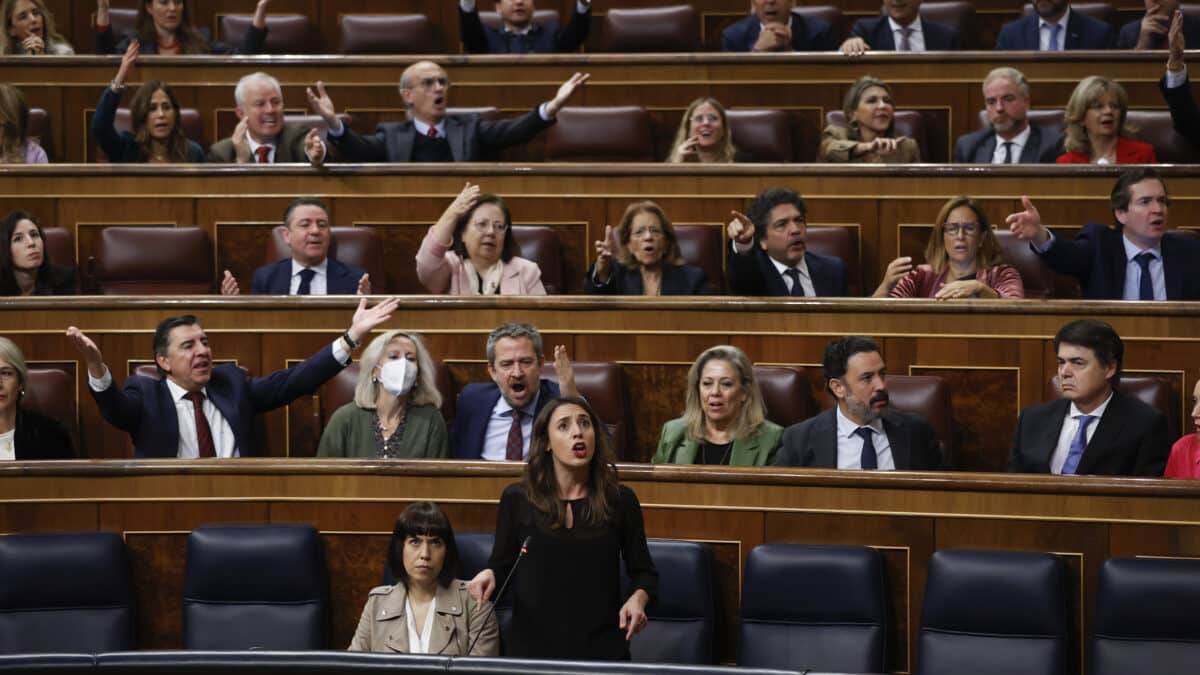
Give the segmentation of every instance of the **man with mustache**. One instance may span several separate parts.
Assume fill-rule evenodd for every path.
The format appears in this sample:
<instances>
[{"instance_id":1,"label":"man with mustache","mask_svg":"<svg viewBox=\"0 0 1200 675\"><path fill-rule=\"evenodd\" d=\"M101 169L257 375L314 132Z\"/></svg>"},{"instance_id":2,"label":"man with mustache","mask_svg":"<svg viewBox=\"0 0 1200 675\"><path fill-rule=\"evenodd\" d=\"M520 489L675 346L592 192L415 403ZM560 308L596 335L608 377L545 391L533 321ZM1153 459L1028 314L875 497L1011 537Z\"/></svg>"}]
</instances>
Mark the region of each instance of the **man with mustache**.
<instances>
[{"instance_id":1,"label":"man with mustache","mask_svg":"<svg viewBox=\"0 0 1200 675\"><path fill-rule=\"evenodd\" d=\"M536 24L533 20L535 13L534 0L497 0L495 8L501 19L502 29L495 29L485 25L480 19L476 0L459 0L460 36L467 53L476 54L575 53L585 41L589 32L591 17L591 0L575 0L573 14L566 27L562 28L555 22Z\"/></svg>"},{"instance_id":2,"label":"man with mustache","mask_svg":"<svg viewBox=\"0 0 1200 675\"><path fill-rule=\"evenodd\" d=\"M794 0L751 0L752 10L750 16L741 19L724 29L722 33L722 52L758 52L831 51L837 49L838 43L832 25L822 20L793 13Z\"/></svg>"},{"instance_id":3,"label":"man with mustache","mask_svg":"<svg viewBox=\"0 0 1200 675\"><path fill-rule=\"evenodd\" d=\"M801 196L794 191L779 187L766 189L754 199L747 210L749 215L735 211L726 231L733 246L726 259L726 273L733 294L751 296L847 296L846 270L843 261L835 257L816 254L807 250L807 208Z\"/></svg>"},{"instance_id":4,"label":"man with mustache","mask_svg":"<svg viewBox=\"0 0 1200 675\"><path fill-rule=\"evenodd\" d=\"M218 142L210 148L208 161L222 163L255 164L302 162L320 164L325 160L326 149L317 129L294 123L285 123L285 108L280 83L273 77L261 71L241 77L235 89L236 116L240 119L231 137Z\"/></svg>"},{"instance_id":5,"label":"man with mustache","mask_svg":"<svg viewBox=\"0 0 1200 675\"><path fill-rule=\"evenodd\" d=\"M1002 164L1021 163L1054 163L1058 155L1063 154L1062 134L1054 129L1030 124L1027 117L1031 102L1029 86L1022 73L1014 68L1002 67L991 70L985 79L982 87L989 128L963 135L956 140L953 162Z\"/></svg>"},{"instance_id":6,"label":"man with mustache","mask_svg":"<svg viewBox=\"0 0 1200 675\"><path fill-rule=\"evenodd\" d=\"M291 253L290 257L258 268L254 274L252 293L280 295L368 295L372 292L369 275L362 270L339 262L328 255L331 239L329 209L322 199L314 197L300 197L292 201L285 210L283 237ZM237 295L240 291L237 281L229 270L225 270L221 286L222 295Z\"/></svg>"},{"instance_id":7,"label":"man with mustache","mask_svg":"<svg viewBox=\"0 0 1200 675\"><path fill-rule=\"evenodd\" d=\"M1069 50L1102 50L1111 48L1114 41L1114 31L1108 23L1071 9L1069 0L1034 0L1034 13L1003 25L997 37L996 50L1060 51Z\"/></svg>"},{"instance_id":8,"label":"man with mustache","mask_svg":"<svg viewBox=\"0 0 1200 675\"><path fill-rule=\"evenodd\" d=\"M508 323L495 328L488 337L486 348L489 374L494 382L488 384L474 383L465 386L457 399L455 419L449 435L452 458L497 461L521 461L527 456L534 420L543 407L552 400L561 396L578 396L572 367L564 346L555 347L555 367L561 386L551 381L541 379L542 339L537 329L528 323Z\"/></svg>"},{"instance_id":9,"label":"man with mustache","mask_svg":"<svg viewBox=\"0 0 1200 675\"><path fill-rule=\"evenodd\" d=\"M1194 272L1200 265L1200 241L1168 231L1169 196L1163 179L1153 168L1130 169L1120 175L1111 192L1110 203L1117 227L1096 223L1086 224L1072 241L1054 234L1042 224L1039 211L1028 197L1022 197L1024 210L1008 216L1006 220L1015 236L1029 241L1032 248L1052 270L1078 278L1085 300L1200 300L1200 275Z\"/></svg>"},{"instance_id":10,"label":"man with mustache","mask_svg":"<svg viewBox=\"0 0 1200 675\"><path fill-rule=\"evenodd\" d=\"M951 27L922 19L919 12L922 0L883 0L883 15L876 17L858 19L852 28L851 35L840 45L840 52L850 56L859 56L868 51L940 51L957 50L961 48L959 35Z\"/></svg>"},{"instance_id":11,"label":"man with mustache","mask_svg":"<svg viewBox=\"0 0 1200 675\"><path fill-rule=\"evenodd\" d=\"M1117 389L1120 379L1123 357L1123 341L1110 325L1097 319L1083 319L1066 324L1054 337L1061 399L1027 407L1021 412L1012 442L1009 471L1013 472L1082 475L1162 476L1169 453L1166 418L1161 411Z\"/></svg>"},{"instance_id":12,"label":"man with mustache","mask_svg":"<svg viewBox=\"0 0 1200 675\"><path fill-rule=\"evenodd\" d=\"M869 337L849 336L832 341L826 348L823 363L826 388L837 400L836 406L786 430L774 465L852 470L939 470L942 466L942 451L934 430L921 416L890 409L886 378L887 371L877 343Z\"/></svg>"},{"instance_id":13,"label":"man with mustache","mask_svg":"<svg viewBox=\"0 0 1200 675\"><path fill-rule=\"evenodd\" d=\"M235 364L215 365L207 335L195 315L172 316L158 324L153 341L154 358L160 378L131 375L119 389L96 343L75 326L68 327L66 335L83 357L87 369L89 389L106 421L131 435L137 458L216 458L266 456L269 449L255 445L254 416L285 405L302 396L310 394L350 363L350 353L363 342L371 330L388 321L399 300L391 297L368 309L365 297L359 303L350 327L338 338L305 361L262 377L251 377Z\"/></svg>"},{"instance_id":14,"label":"man with mustache","mask_svg":"<svg viewBox=\"0 0 1200 675\"><path fill-rule=\"evenodd\" d=\"M1116 49L1159 50L1168 48L1169 30L1178 14L1186 41L1194 45L1200 44L1200 16L1183 15L1179 8L1181 4L1179 0L1145 0L1146 12L1142 18L1129 22L1120 28L1116 42Z\"/></svg>"}]
</instances>

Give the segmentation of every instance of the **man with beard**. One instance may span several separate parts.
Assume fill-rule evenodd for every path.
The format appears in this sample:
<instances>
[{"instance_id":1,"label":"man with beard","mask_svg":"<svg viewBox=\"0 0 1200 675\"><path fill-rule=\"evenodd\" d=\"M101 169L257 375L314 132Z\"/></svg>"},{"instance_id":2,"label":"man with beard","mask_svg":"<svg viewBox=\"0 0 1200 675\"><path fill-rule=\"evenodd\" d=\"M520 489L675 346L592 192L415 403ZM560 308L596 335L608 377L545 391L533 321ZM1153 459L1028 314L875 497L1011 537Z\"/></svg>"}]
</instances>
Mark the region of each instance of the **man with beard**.
<instances>
[{"instance_id":1,"label":"man with beard","mask_svg":"<svg viewBox=\"0 0 1200 675\"><path fill-rule=\"evenodd\" d=\"M573 15L564 30L555 22L536 24L533 20L535 12L534 0L497 0L495 7L503 25L499 30L485 25L480 19L476 0L459 0L460 36L466 52L472 54L573 53L585 42L589 32L591 17L591 0L575 0Z\"/></svg>"},{"instance_id":2,"label":"man with beard","mask_svg":"<svg viewBox=\"0 0 1200 675\"><path fill-rule=\"evenodd\" d=\"M732 292L737 295L756 296L847 296L846 270L843 261L835 257L816 254L806 250L807 212L805 203L797 192L783 188L769 188L757 196L750 204L747 215L735 211L726 231L733 246L726 259L726 272Z\"/></svg>"},{"instance_id":3,"label":"man with beard","mask_svg":"<svg viewBox=\"0 0 1200 675\"><path fill-rule=\"evenodd\" d=\"M486 348L488 371L493 383L473 383L465 386L457 399L455 418L449 435L452 458L497 461L522 461L527 456L534 420L539 412L552 400L561 396L577 396L573 370L564 346L555 347L555 367L561 386L551 381L541 379L541 365L543 360L542 339L537 329L528 323L509 323L494 329L488 337Z\"/></svg>"},{"instance_id":4,"label":"man with beard","mask_svg":"<svg viewBox=\"0 0 1200 675\"><path fill-rule=\"evenodd\" d=\"M159 378L132 375L118 388L97 344L75 326L68 327L66 335L82 356L87 370L89 389L104 419L132 436L136 458L217 458L266 456L269 449L256 446L254 417L312 393L350 363L350 353L357 348L373 329L388 321L399 300L390 297L367 309L365 297L359 303L350 327L341 336L301 363L262 377L252 377L234 364L215 365L206 332L193 314L167 318L158 325L153 338L153 350Z\"/></svg>"},{"instance_id":5,"label":"man with beard","mask_svg":"<svg viewBox=\"0 0 1200 675\"><path fill-rule=\"evenodd\" d=\"M823 365L826 388L837 400L836 406L785 430L781 447L774 465L852 470L939 470L942 466L942 451L934 431L927 421L915 414L900 412L889 407L885 365L877 343L869 337L849 336L832 341L826 348Z\"/></svg>"},{"instance_id":6,"label":"man with beard","mask_svg":"<svg viewBox=\"0 0 1200 675\"><path fill-rule=\"evenodd\" d=\"M1076 11L1071 10L1069 0L1034 0L1034 13L1002 26L997 38L996 50L1029 50L1052 51L1075 50L1101 50L1111 48L1114 42L1114 31L1108 23Z\"/></svg>"},{"instance_id":7,"label":"man with beard","mask_svg":"<svg viewBox=\"0 0 1200 675\"><path fill-rule=\"evenodd\" d=\"M722 33L722 52L751 52L831 51L837 49L838 43L832 26L822 20L793 13L794 0L751 0L752 13L724 29Z\"/></svg>"},{"instance_id":8,"label":"man with beard","mask_svg":"<svg viewBox=\"0 0 1200 675\"><path fill-rule=\"evenodd\" d=\"M953 28L921 18L920 13L921 0L883 0L883 15L876 17L858 19L852 27L851 35L840 46L840 51L846 55L859 56L868 51L896 51L905 52L957 50L961 48L960 38Z\"/></svg>"},{"instance_id":9,"label":"man with beard","mask_svg":"<svg viewBox=\"0 0 1200 675\"><path fill-rule=\"evenodd\" d=\"M989 128L963 135L956 140L954 155L954 163L981 163L1001 164L1024 163L1055 163L1057 156L1063 152L1061 134L1048 127L1042 127L1030 124L1027 117L1031 104L1029 85L1020 71L1009 67L1001 67L991 71L984 80L982 88Z\"/></svg>"},{"instance_id":10,"label":"man with beard","mask_svg":"<svg viewBox=\"0 0 1200 675\"><path fill-rule=\"evenodd\" d=\"M263 164L272 163L307 162L320 165L325 159L326 149L317 129L294 123L285 123L285 109L281 87L277 79L265 73L257 72L242 77L235 88L236 115L240 119L231 137L218 142L209 149L209 162L246 164L251 163Z\"/></svg>"}]
</instances>

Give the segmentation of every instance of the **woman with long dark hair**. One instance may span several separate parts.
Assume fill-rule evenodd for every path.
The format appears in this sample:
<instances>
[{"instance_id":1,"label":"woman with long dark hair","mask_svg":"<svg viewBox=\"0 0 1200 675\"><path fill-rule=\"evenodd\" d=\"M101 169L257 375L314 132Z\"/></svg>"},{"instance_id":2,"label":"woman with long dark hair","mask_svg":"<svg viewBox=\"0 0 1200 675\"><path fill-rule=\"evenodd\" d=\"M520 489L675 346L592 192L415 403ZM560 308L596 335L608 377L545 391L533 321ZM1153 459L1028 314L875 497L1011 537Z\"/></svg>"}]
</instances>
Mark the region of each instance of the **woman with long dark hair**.
<instances>
[{"instance_id":1,"label":"woman with long dark hair","mask_svg":"<svg viewBox=\"0 0 1200 675\"><path fill-rule=\"evenodd\" d=\"M76 293L74 271L51 263L42 230L34 216L24 211L14 211L0 221L0 240L9 241L9 247L0 247L0 296L71 295Z\"/></svg>"},{"instance_id":2,"label":"woman with long dark hair","mask_svg":"<svg viewBox=\"0 0 1200 675\"><path fill-rule=\"evenodd\" d=\"M141 0L138 6L135 33L119 36L115 35L110 24L110 0L98 0L95 17L97 54L120 54L125 52L131 42L138 42L141 53L158 55L257 54L262 52L267 36L265 18L270 0L258 0L253 19L240 47L236 49L223 43L214 41L209 30L193 25L186 0Z\"/></svg>"}]
</instances>

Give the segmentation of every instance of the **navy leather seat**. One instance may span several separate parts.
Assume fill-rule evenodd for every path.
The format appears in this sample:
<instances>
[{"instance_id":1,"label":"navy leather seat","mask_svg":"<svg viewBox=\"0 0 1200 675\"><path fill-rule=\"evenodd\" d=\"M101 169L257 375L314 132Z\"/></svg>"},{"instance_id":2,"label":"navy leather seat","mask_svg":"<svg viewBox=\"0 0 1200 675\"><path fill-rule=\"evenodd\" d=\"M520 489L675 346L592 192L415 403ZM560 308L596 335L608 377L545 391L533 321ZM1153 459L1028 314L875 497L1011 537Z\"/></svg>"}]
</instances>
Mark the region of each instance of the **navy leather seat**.
<instances>
[{"instance_id":1,"label":"navy leather seat","mask_svg":"<svg viewBox=\"0 0 1200 675\"><path fill-rule=\"evenodd\" d=\"M0 673L23 675L82 675L91 673L95 670L96 656L89 654L0 654Z\"/></svg>"},{"instance_id":2,"label":"navy leather seat","mask_svg":"<svg viewBox=\"0 0 1200 675\"><path fill-rule=\"evenodd\" d=\"M444 674L450 671L451 658L443 656L347 652L339 651L140 651L97 655L97 670L102 674L137 675L143 673L147 675L210 675L217 673L224 675L348 675L356 673L382 673L422 675Z\"/></svg>"},{"instance_id":3,"label":"navy leather seat","mask_svg":"<svg viewBox=\"0 0 1200 675\"><path fill-rule=\"evenodd\" d=\"M930 560L918 639L916 675L969 674L980 675L1021 673L1025 675L1061 675L1067 669L1068 627L1065 568L1060 558L1050 553L948 549L935 552Z\"/></svg>"},{"instance_id":4,"label":"navy leather seat","mask_svg":"<svg viewBox=\"0 0 1200 675\"><path fill-rule=\"evenodd\" d=\"M881 554L869 547L786 544L765 544L754 547L747 558L742 592L737 664L750 667L851 672L884 672L887 628L886 610L887 594Z\"/></svg>"},{"instance_id":5,"label":"navy leather seat","mask_svg":"<svg viewBox=\"0 0 1200 675\"><path fill-rule=\"evenodd\" d=\"M1088 651L1088 672L1094 675L1112 675L1116 673L1138 673L1142 675L1181 675L1195 673L1200 663L1200 580L1200 560L1179 559L1117 558L1106 561L1101 570L1095 596L1095 611Z\"/></svg>"},{"instance_id":6,"label":"navy leather seat","mask_svg":"<svg viewBox=\"0 0 1200 675\"><path fill-rule=\"evenodd\" d=\"M0 654L67 653L93 653L134 648L132 597L129 566L123 539L115 533L87 532L63 534L17 534L0 537Z\"/></svg>"},{"instance_id":7,"label":"navy leather seat","mask_svg":"<svg viewBox=\"0 0 1200 675\"><path fill-rule=\"evenodd\" d=\"M631 640L630 649L634 662L658 663L710 664L714 661L712 648L715 613L710 549L705 545L686 541L654 539L648 541L650 555L659 574L658 597L647 609L648 622L645 628ZM629 581L622 565L623 587L628 595Z\"/></svg>"},{"instance_id":8,"label":"navy leather seat","mask_svg":"<svg viewBox=\"0 0 1200 675\"><path fill-rule=\"evenodd\" d=\"M183 597L183 641L185 649L230 650L257 648L287 650L315 650L325 648L328 609L327 576L321 544L317 531L309 525L223 525L199 527L192 531L188 540Z\"/></svg>"}]
</instances>

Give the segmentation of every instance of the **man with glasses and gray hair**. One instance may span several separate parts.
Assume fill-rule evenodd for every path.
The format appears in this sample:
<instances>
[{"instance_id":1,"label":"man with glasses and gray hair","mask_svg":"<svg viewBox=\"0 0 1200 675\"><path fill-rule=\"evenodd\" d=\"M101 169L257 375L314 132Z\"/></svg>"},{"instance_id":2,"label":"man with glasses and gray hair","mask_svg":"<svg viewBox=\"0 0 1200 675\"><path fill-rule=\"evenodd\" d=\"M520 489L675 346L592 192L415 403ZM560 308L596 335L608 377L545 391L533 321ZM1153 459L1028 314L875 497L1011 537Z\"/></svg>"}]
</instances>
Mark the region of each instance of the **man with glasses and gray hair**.
<instances>
[{"instance_id":1,"label":"man with glasses and gray hair","mask_svg":"<svg viewBox=\"0 0 1200 675\"><path fill-rule=\"evenodd\" d=\"M1030 87L1023 74L1015 68L1002 67L991 70L982 85L988 128L963 135L956 140L953 159L955 163L1002 164L1028 163L1055 163L1057 156L1063 152L1061 133L1049 128L1030 124L1027 116L1031 105Z\"/></svg>"},{"instance_id":2,"label":"man with glasses and gray hair","mask_svg":"<svg viewBox=\"0 0 1200 675\"><path fill-rule=\"evenodd\" d=\"M502 148L527 142L554 122L557 114L579 87L587 81L589 74L576 73L560 86L554 98L539 105L536 109L516 118L492 121L483 119L479 114L447 114L450 81L445 70L433 61L420 61L410 66L402 73L399 90L407 110L407 121L381 123L373 135L363 136L345 127L337 117L335 107L322 82L317 82L317 91L307 90L309 105L329 124L327 139L340 151L342 160L352 162L471 162L484 160L492 153Z\"/></svg>"},{"instance_id":3,"label":"man with glasses and gray hair","mask_svg":"<svg viewBox=\"0 0 1200 675\"><path fill-rule=\"evenodd\" d=\"M521 461L527 456L534 418L550 401L561 396L578 396L573 369L564 345L556 346L554 352L556 373L562 385L540 378L543 358L542 339L537 329L528 323L507 323L492 331L486 343L487 367L492 383L474 383L466 385L458 398L455 417L450 433L451 456L456 459L481 459L493 461Z\"/></svg>"}]
</instances>

